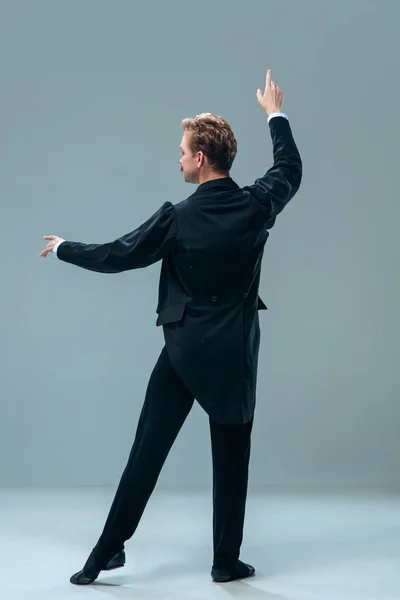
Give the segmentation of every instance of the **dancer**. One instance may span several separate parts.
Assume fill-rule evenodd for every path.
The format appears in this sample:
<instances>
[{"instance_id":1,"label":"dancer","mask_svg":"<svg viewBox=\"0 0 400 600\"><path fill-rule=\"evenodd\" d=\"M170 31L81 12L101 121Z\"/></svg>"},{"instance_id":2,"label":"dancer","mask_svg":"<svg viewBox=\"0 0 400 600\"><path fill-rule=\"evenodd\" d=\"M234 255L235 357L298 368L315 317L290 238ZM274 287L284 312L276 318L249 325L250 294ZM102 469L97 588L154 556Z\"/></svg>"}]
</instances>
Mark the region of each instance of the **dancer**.
<instances>
[{"instance_id":1,"label":"dancer","mask_svg":"<svg viewBox=\"0 0 400 600\"><path fill-rule=\"evenodd\" d=\"M71 583L82 585L94 582L102 570L110 570L125 565L124 543L134 534L173 443L196 399L208 415L212 449L213 473L213 559L211 575L215 582L226 582L255 575L255 568L239 560L243 531L247 492L251 434L254 414L260 333L258 311L267 309L258 294L264 246L277 216L298 191L302 175L302 163L287 116L281 112L283 95L268 69L264 93L257 91L258 102L267 114L273 149L274 165L253 184L242 188L230 177L230 170L237 152L237 143L229 124L220 117L207 113L183 121L180 166L186 182L199 185L194 193L177 205L167 201L141 226L110 243L88 244L64 240L56 236L44 236L47 244L41 255L55 254L60 260L92 271L116 273L145 267L162 260L157 311L157 325L163 326L165 345L150 377L132 448L101 535L82 569L71 577Z\"/></svg>"}]
</instances>

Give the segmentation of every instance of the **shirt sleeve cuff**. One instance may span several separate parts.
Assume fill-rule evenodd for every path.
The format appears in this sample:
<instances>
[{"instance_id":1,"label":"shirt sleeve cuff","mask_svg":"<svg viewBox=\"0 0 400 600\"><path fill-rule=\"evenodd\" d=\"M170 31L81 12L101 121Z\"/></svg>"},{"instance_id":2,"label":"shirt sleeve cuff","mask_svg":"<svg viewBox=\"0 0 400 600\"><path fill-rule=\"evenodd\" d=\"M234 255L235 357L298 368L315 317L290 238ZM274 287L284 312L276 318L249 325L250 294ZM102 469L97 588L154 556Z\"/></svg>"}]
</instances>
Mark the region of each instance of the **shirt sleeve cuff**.
<instances>
[{"instance_id":1,"label":"shirt sleeve cuff","mask_svg":"<svg viewBox=\"0 0 400 600\"><path fill-rule=\"evenodd\" d=\"M54 246L52 251L55 256L57 256L57 252L58 248L64 240L63 240L59 242Z\"/></svg>"},{"instance_id":2,"label":"shirt sleeve cuff","mask_svg":"<svg viewBox=\"0 0 400 600\"><path fill-rule=\"evenodd\" d=\"M276 113L271 113L268 117L268 123L269 123L271 119L278 116L283 117L287 119L288 119L288 116L284 113L278 112L274 112Z\"/></svg>"}]
</instances>

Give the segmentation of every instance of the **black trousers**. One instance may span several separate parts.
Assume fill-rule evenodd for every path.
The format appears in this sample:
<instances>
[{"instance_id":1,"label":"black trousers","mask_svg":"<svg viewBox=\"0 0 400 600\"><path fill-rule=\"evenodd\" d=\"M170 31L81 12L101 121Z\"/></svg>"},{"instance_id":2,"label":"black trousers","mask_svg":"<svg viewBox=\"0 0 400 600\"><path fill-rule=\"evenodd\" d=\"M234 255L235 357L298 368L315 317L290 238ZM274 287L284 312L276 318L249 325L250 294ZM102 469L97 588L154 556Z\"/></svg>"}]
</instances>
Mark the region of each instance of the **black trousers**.
<instances>
[{"instance_id":1,"label":"black trousers","mask_svg":"<svg viewBox=\"0 0 400 600\"><path fill-rule=\"evenodd\" d=\"M147 503L153 491L166 458L183 424L193 405L194 399L174 370L164 347L150 378L133 445L110 510L102 533L85 566L94 565L101 570L115 553L124 547L124 542L134 534ZM241 425L226 425L210 421L213 468L213 567L229 570L234 568L238 559L242 541L247 491L252 421Z\"/></svg>"}]
</instances>

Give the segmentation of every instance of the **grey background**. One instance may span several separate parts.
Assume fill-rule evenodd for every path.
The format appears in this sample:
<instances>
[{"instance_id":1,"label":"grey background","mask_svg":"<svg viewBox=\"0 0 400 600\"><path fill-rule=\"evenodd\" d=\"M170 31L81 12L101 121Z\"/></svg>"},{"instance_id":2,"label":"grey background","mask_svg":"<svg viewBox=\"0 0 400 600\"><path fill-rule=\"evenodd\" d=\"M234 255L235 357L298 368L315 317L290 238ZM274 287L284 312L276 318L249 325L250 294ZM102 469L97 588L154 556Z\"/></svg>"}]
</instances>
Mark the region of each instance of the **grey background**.
<instances>
[{"instance_id":1,"label":"grey background","mask_svg":"<svg viewBox=\"0 0 400 600\"><path fill-rule=\"evenodd\" d=\"M399 83L399 2L358 0L333 2L207 1L4 0L0 2L1 294L1 367L0 485L104 485L118 482L132 442L148 379L163 344L161 330L154 327L159 266L119 275L98 275L39 255L46 233L86 242L107 242L138 226L166 200L178 202L196 189L184 183L179 170L181 119L208 110L229 119L240 145L232 175L240 185L249 184L272 164L272 149L266 119L254 96L270 66L285 95L284 105L305 165L302 189L277 221L266 248L261 291L270 311L261 315L262 328L258 404L254 429L251 477L252 485L399 485L399 354L398 201ZM195 405L165 465L159 485L209 484L212 479L207 416Z\"/></svg>"}]
</instances>

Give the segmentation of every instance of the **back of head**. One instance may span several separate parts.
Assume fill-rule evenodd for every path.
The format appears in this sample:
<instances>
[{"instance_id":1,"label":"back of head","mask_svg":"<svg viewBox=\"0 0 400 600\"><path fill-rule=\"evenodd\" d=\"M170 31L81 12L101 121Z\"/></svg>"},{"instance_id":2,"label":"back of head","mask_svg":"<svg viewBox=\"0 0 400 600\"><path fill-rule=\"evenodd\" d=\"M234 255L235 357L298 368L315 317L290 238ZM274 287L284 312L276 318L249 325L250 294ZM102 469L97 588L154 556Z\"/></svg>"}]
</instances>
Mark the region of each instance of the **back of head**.
<instances>
[{"instance_id":1,"label":"back of head","mask_svg":"<svg viewBox=\"0 0 400 600\"><path fill-rule=\"evenodd\" d=\"M203 113L193 118L189 118L183 119L182 124L185 133L188 139L189 145L193 153L203 152L207 159L208 165L210 170L217 173L225 173L229 172L237 153L237 142L229 123L221 117L208 113Z\"/></svg>"}]
</instances>

